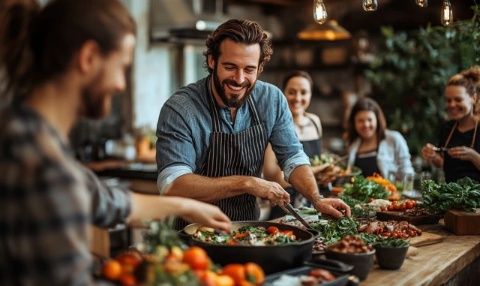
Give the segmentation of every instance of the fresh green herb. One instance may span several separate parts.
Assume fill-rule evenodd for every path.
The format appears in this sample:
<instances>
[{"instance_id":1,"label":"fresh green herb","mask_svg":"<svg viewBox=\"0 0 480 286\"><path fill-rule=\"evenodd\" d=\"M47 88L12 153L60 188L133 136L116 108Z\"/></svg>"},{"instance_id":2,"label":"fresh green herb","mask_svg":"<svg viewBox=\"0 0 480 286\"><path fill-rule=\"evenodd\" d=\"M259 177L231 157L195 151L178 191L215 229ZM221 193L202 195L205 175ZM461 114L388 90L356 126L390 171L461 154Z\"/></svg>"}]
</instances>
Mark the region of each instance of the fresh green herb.
<instances>
[{"instance_id":1,"label":"fresh green herb","mask_svg":"<svg viewBox=\"0 0 480 286\"><path fill-rule=\"evenodd\" d=\"M366 233L360 233L359 235L365 243L366 244L371 245L375 244L375 243L380 237L374 234Z\"/></svg>"},{"instance_id":2,"label":"fresh green herb","mask_svg":"<svg viewBox=\"0 0 480 286\"><path fill-rule=\"evenodd\" d=\"M373 245L378 247L395 248L399 248L408 247L409 245L409 241L404 239L392 238L386 238L378 237L374 243L373 244Z\"/></svg>"},{"instance_id":3,"label":"fresh green herb","mask_svg":"<svg viewBox=\"0 0 480 286\"><path fill-rule=\"evenodd\" d=\"M324 243L328 245L332 244L341 239L347 235L354 235L358 233L358 223L352 218L345 217L337 220L321 220L317 223L312 225L313 228L319 231Z\"/></svg>"},{"instance_id":4,"label":"fresh green herb","mask_svg":"<svg viewBox=\"0 0 480 286\"><path fill-rule=\"evenodd\" d=\"M341 197L344 201L347 200L351 200L348 197L352 198L360 202L365 203L372 199L387 199L389 194L387 190L382 186L370 180L366 179L362 176L358 176L353 179L353 184L347 184L343 193Z\"/></svg>"},{"instance_id":5,"label":"fresh green herb","mask_svg":"<svg viewBox=\"0 0 480 286\"><path fill-rule=\"evenodd\" d=\"M438 184L431 180L424 181L421 186L422 192L423 206L433 214L442 214L451 209L457 209L471 212L480 207L480 184L472 179L466 177L455 182L443 183Z\"/></svg>"},{"instance_id":6,"label":"fresh green herb","mask_svg":"<svg viewBox=\"0 0 480 286\"><path fill-rule=\"evenodd\" d=\"M166 246L169 249L175 246L185 249L187 247L185 243L179 238L177 231L174 230L169 222L165 221L153 221L149 223L149 228L144 234L144 241L146 248L146 253L153 253L158 245Z\"/></svg>"}]
</instances>

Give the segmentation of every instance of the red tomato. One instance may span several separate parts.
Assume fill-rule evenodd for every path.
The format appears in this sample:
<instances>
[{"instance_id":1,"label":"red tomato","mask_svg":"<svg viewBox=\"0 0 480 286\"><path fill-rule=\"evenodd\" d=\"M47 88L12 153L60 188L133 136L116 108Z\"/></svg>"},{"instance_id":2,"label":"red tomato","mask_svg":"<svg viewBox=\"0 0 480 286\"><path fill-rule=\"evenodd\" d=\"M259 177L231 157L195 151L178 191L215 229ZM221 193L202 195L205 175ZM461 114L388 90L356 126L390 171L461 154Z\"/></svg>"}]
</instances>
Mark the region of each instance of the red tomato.
<instances>
[{"instance_id":1,"label":"red tomato","mask_svg":"<svg viewBox=\"0 0 480 286\"><path fill-rule=\"evenodd\" d=\"M137 285L137 282L135 278L132 274L122 274L122 276L120 278L120 284L123 286L133 286Z\"/></svg>"},{"instance_id":2,"label":"red tomato","mask_svg":"<svg viewBox=\"0 0 480 286\"><path fill-rule=\"evenodd\" d=\"M287 236L293 236L293 231L291 230L284 230L280 232L284 234Z\"/></svg>"},{"instance_id":3,"label":"red tomato","mask_svg":"<svg viewBox=\"0 0 480 286\"><path fill-rule=\"evenodd\" d=\"M279 230L276 226L271 226L267 228L267 233L272 234L276 234L280 231Z\"/></svg>"},{"instance_id":4,"label":"red tomato","mask_svg":"<svg viewBox=\"0 0 480 286\"><path fill-rule=\"evenodd\" d=\"M409 209L413 208L413 203L411 201L407 201L406 203L405 201L405 205L406 209Z\"/></svg>"}]
</instances>

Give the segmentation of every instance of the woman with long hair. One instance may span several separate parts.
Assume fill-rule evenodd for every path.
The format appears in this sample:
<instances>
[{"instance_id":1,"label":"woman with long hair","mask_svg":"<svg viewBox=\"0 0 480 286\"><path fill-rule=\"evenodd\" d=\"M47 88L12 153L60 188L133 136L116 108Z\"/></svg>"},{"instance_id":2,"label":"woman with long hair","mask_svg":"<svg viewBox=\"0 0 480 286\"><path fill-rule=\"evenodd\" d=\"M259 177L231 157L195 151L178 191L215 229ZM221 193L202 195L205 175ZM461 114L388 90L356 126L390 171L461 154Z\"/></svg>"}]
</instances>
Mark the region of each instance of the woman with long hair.
<instances>
[{"instance_id":1,"label":"woman with long hair","mask_svg":"<svg viewBox=\"0 0 480 286\"><path fill-rule=\"evenodd\" d=\"M361 98L353 106L347 123L346 138L348 149L348 166L356 166L360 168L364 176L370 176L376 173L386 177L392 172L399 176L414 173L410 158L409 148L404 138L399 132L387 129L385 117L383 112L377 102L370 98Z\"/></svg>"}]
</instances>

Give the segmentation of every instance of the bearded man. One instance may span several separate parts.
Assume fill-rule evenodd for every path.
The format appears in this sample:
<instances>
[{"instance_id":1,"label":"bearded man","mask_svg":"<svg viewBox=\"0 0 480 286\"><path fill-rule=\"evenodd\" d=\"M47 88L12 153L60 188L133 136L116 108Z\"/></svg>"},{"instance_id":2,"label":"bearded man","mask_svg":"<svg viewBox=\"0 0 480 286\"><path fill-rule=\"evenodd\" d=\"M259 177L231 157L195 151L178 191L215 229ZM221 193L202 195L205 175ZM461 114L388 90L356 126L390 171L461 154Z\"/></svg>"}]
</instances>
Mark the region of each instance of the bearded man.
<instances>
[{"instance_id":1,"label":"bearded man","mask_svg":"<svg viewBox=\"0 0 480 286\"><path fill-rule=\"evenodd\" d=\"M285 174L287 180L312 203L318 211L338 218L344 215L350 215L350 209L343 201L336 199L323 199L319 193L316 182L309 166L309 160L295 134L292 117L286 100L281 91L273 85L257 80L265 64L272 55L271 42L262 28L254 21L231 19L219 26L207 39L206 64L210 76L180 89L164 104L160 113L157 129L157 144L158 186L162 194L187 197L216 204L233 220L258 220L260 213L256 198L266 199L275 204L284 204L289 202L289 195L279 184L261 179L261 173L266 145L270 143ZM181 220L177 220L176 228L180 228L185 225Z\"/></svg>"}]
</instances>

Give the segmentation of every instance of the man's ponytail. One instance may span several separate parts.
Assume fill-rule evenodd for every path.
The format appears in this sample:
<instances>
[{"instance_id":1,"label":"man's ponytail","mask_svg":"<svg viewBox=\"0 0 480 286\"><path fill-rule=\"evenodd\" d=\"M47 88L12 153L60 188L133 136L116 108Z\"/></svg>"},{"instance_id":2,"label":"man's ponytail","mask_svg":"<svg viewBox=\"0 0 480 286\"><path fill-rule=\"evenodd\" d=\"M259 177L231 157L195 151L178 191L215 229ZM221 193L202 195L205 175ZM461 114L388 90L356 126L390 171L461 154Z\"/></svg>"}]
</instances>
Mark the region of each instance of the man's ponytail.
<instances>
[{"instance_id":1,"label":"man's ponytail","mask_svg":"<svg viewBox=\"0 0 480 286\"><path fill-rule=\"evenodd\" d=\"M3 86L0 86L0 98L3 103L10 101L13 94L20 95L27 92L30 87L29 78L29 72L31 71L32 59L32 55L29 42L31 26L33 20L40 10L38 3L34 0L19 0L15 1L5 1L9 4L4 4L0 9L0 64L3 74L2 82Z\"/></svg>"}]
</instances>

